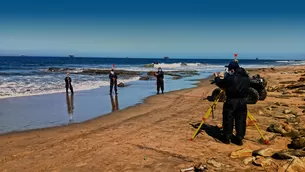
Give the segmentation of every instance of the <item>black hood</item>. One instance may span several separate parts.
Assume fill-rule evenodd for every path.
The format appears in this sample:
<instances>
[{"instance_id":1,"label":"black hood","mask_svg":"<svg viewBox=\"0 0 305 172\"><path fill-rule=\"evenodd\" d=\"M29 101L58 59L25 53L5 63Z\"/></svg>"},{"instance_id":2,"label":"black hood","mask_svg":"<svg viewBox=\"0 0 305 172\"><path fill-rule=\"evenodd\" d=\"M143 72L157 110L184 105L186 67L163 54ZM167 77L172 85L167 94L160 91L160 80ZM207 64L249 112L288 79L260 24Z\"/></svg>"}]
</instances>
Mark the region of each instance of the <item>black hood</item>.
<instances>
[{"instance_id":1,"label":"black hood","mask_svg":"<svg viewBox=\"0 0 305 172\"><path fill-rule=\"evenodd\" d=\"M237 75L244 76L248 76L248 75L245 69L240 67L239 68L235 70L235 74Z\"/></svg>"}]
</instances>

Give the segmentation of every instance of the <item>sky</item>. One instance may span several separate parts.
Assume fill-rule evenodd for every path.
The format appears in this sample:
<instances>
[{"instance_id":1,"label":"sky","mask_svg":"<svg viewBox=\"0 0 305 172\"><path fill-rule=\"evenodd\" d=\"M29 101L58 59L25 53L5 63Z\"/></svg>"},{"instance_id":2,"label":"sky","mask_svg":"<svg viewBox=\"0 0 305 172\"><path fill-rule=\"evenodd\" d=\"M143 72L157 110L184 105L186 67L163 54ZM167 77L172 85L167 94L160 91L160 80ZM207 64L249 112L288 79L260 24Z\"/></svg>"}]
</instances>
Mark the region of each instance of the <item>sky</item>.
<instances>
[{"instance_id":1,"label":"sky","mask_svg":"<svg viewBox=\"0 0 305 172\"><path fill-rule=\"evenodd\" d=\"M173 57L215 55L225 55L237 53L249 56L254 54L265 55L274 55L295 54L305 58L305 3L300 0L276 0L247 0L174 0L170 1L162 0L110 0L106 1L100 0L4 0L0 2L0 55L31 55L64 56L71 54L78 56L103 56L158 57L168 56Z\"/></svg>"}]
</instances>

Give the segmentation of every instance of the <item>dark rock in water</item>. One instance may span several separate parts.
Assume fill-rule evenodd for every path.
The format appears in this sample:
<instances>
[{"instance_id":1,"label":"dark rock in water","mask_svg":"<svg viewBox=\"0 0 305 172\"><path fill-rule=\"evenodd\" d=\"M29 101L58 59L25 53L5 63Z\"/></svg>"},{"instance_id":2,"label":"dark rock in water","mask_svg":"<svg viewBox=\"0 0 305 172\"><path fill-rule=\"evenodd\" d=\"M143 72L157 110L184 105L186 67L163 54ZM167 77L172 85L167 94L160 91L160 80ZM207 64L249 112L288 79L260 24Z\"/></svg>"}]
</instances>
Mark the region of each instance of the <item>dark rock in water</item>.
<instances>
[{"instance_id":1,"label":"dark rock in water","mask_svg":"<svg viewBox=\"0 0 305 172\"><path fill-rule=\"evenodd\" d=\"M107 74L105 75L109 74L110 70L92 69L86 69L84 70L80 73L85 74ZM133 71L119 70L115 70L115 73L118 75L140 75L140 72L138 71Z\"/></svg>"},{"instance_id":2,"label":"dark rock in water","mask_svg":"<svg viewBox=\"0 0 305 172\"><path fill-rule=\"evenodd\" d=\"M181 76L175 76L171 79L176 80L181 79L183 77Z\"/></svg>"},{"instance_id":3,"label":"dark rock in water","mask_svg":"<svg viewBox=\"0 0 305 172\"><path fill-rule=\"evenodd\" d=\"M287 159L291 159L294 157L292 156L301 157L305 157L305 150L301 150L287 149L289 150L284 150L277 152L276 153L272 155L272 158L280 160Z\"/></svg>"},{"instance_id":4,"label":"dark rock in water","mask_svg":"<svg viewBox=\"0 0 305 172\"><path fill-rule=\"evenodd\" d=\"M121 82L116 86L120 87L124 87L127 86L123 83Z\"/></svg>"},{"instance_id":5,"label":"dark rock in water","mask_svg":"<svg viewBox=\"0 0 305 172\"><path fill-rule=\"evenodd\" d=\"M156 72L154 71L150 71L146 73L148 74L146 75L150 76L154 76Z\"/></svg>"},{"instance_id":6,"label":"dark rock in water","mask_svg":"<svg viewBox=\"0 0 305 172\"><path fill-rule=\"evenodd\" d=\"M150 80L150 77L148 76L142 76L142 78L141 76L139 80Z\"/></svg>"},{"instance_id":7,"label":"dark rock in water","mask_svg":"<svg viewBox=\"0 0 305 172\"><path fill-rule=\"evenodd\" d=\"M303 137L292 138L292 140L291 144L288 145L288 148L299 149L301 149L305 147L305 136L301 136ZM305 157L305 153L304 151L304 155Z\"/></svg>"},{"instance_id":8,"label":"dark rock in water","mask_svg":"<svg viewBox=\"0 0 305 172\"><path fill-rule=\"evenodd\" d=\"M48 70L48 71L53 72L66 72L70 70L74 70L72 69L66 68L62 68L50 67Z\"/></svg>"},{"instance_id":9,"label":"dark rock in water","mask_svg":"<svg viewBox=\"0 0 305 172\"><path fill-rule=\"evenodd\" d=\"M82 70L84 71L80 72L74 74L81 74L96 75L103 74L108 75L110 71L111 70L101 69L84 69ZM119 75L140 75L141 72L137 71L133 71L119 70L115 70L116 74ZM47 70L50 72L63 72L72 71L76 69L66 68L61 68L51 67Z\"/></svg>"}]
</instances>

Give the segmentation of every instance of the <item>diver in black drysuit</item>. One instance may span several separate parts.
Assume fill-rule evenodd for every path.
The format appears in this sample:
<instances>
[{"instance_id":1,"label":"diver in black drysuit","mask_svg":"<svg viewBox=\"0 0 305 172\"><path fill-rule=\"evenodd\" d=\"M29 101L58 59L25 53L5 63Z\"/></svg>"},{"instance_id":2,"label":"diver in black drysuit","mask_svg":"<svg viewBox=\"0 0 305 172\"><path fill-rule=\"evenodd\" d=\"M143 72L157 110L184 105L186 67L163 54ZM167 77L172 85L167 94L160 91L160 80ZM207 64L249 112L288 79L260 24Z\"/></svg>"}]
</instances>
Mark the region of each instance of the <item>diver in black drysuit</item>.
<instances>
[{"instance_id":1,"label":"diver in black drysuit","mask_svg":"<svg viewBox=\"0 0 305 172\"><path fill-rule=\"evenodd\" d=\"M155 73L155 75L157 78L157 93L158 95L160 91L160 87L163 95L164 89L164 73L161 68L160 66L158 69L158 72Z\"/></svg>"},{"instance_id":2,"label":"diver in black drysuit","mask_svg":"<svg viewBox=\"0 0 305 172\"><path fill-rule=\"evenodd\" d=\"M110 82L110 94L112 94L113 87L114 85L115 94L117 94L117 75L114 71L114 70L113 68L110 72L109 76Z\"/></svg>"},{"instance_id":3,"label":"diver in black drysuit","mask_svg":"<svg viewBox=\"0 0 305 172\"><path fill-rule=\"evenodd\" d=\"M229 73L224 79L220 79L215 73L215 82L218 87L224 89L226 96L226 100L223 106L223 129L224 131L222 141L227 144L229 144L230 140L234 143L238 145L243 145L242 141L245 135L246 131L247 106L246 99L250 84L250 80L248 75L244 69L239 67L238 62L231 62L228 67ZM235 120L236 137L233 137L233 126Z\"/></svg>"},{"instance_id":4,"label":"diver in black drysuit","mask_svg":"<svg viewBox=\"0 0 305 172\"><path fill-rule=\"evenodd\" d=\"M68 91L69 87L72 94L75 92L73 92L73 88L71 82L72 84L72 79L70 77L68 72L66 78L65 76L65 81L66 93L68 93Z\"/></svg>"}]
</instances>

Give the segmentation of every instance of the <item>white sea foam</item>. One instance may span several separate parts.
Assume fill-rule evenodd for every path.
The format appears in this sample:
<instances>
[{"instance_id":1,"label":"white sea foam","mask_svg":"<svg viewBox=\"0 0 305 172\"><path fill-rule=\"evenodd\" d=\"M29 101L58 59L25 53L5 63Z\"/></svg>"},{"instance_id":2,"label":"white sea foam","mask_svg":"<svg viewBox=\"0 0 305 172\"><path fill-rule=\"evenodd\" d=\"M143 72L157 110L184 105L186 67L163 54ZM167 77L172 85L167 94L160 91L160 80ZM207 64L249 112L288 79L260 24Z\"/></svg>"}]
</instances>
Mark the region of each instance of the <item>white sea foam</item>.
<instances>
[{"instance_id":1,"label":"white sea foam","mask_svg":"<svg viewBox=\"0 0 305 172\"><path fill-rule=\"evenodd\" d=\"M31 78L27 77L20 79L15 78L15 81L11 81L14 79L4 78L0 78L3 82L0 82L0 99L12 97L17 97L48 94L56 93L65 92L65 86L64 82L61 77L57 78L53 76L42 76L44 77L34 76L36 77L31 76ZM85 79L84 78L79 80L75 79L75 82L72 78L72 82L74 91L78 91L94 89L100 87L109 85L109 81L105 79L101 80L103 78L96 78L95 80L89 77ZM138 80L139 76L126 79L118 79L118 82L122 82L125 83Z\"/></svg>"}]
</instances>

